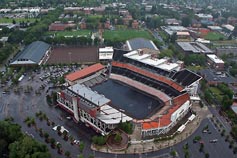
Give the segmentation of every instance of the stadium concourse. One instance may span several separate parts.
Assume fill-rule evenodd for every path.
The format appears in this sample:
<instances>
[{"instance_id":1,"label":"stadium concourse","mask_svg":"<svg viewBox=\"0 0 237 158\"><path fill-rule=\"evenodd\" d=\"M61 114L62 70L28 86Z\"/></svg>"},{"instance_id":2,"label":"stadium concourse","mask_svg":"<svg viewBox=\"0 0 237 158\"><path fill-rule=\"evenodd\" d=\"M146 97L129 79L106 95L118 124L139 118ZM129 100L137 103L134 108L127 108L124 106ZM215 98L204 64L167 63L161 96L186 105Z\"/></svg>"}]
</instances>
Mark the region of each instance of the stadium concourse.
<instances>
[{"instance_id":1,"label":"stadium concourse","mask_svg":"<svg viewBox=\"0 0 237 158\"><path fill-rule=\"evenodd\" d=\"M168 133L190 110L192 103L190 97L196 96L199 83L202 77L182 67L182 62L176 63L171 63L167 58L163 59L158 59L150 54L145 54L141 49L131 52L119 50L115 50L113 56L113 60L106 68L100 64L96 64L68 75L66 77L67 81L72 77L75 82L71 82L67 88L59 92L57 96L58 105L70 113L76 122L82 121L87 125L103 135L109 134L111 130L115 129L120 122L132 121L135 125L139 125L141 128L139 132L142 138ZM171 69L166 66L173 65Z\"/></svg>"}]
</instances>

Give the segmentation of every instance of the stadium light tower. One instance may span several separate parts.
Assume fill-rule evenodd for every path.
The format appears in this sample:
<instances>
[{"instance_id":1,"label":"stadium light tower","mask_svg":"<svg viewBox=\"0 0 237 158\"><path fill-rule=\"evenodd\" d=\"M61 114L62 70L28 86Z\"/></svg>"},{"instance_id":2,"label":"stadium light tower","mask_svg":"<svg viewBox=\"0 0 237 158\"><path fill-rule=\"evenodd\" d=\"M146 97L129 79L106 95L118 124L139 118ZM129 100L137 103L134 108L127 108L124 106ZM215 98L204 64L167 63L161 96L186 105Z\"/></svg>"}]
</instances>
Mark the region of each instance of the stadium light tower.
<instances>
[{"instance_id":1,"label":"stadium light tower","mask_svg":"<svg viewBox=\"0 0 237 158\"><path fill-rule=\"evenodd\" d=\"M123 122L122 119L123 121L123 116L122 115L124 114L122 113L126 111L122 109L119 109L119 110L121 113L121 122Z\"/></svg>"},{"instance_id":2,"label":"stadium light tower","mask_svg":"<svg viewBox=\"0 0 237 158\"><path fill-rule=\"evenodd\" d=\"M69 52L68 51L69 59L70 65L71 63L71 54L73 53Z\"/></svg>"}]
</instances>

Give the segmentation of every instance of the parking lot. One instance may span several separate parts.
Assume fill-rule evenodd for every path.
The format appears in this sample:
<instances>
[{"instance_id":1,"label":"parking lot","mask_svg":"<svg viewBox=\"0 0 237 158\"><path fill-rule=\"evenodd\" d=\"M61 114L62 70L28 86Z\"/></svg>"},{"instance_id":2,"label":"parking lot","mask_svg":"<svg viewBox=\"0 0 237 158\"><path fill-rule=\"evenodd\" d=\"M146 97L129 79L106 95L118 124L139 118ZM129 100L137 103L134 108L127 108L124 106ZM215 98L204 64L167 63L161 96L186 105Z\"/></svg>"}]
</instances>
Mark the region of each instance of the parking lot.
<instances>
[{"instance_id":1,"label":"parking lot","mask_svg":"<svg viewBox=\"0 0 237 158\"><path fill-rule=\"evenodd\" d=\"M48 126L47 123L36 118L36 113L40 111L46 114L49 120L55 123L55 125L60 125L65 127L69 132L69 134L73 136L75 140L79 140L85 143L85 150L90 150L90 141L91 137L95 134L94 131L86 127L82 124L78 124L74 123L72 119L68 119L68 115L66 112L55 106L49 106L46 101L46 95L57 89L53 88L55 85L59 84L60 78L66 73L74 71L80 68L74 65L75 66L63 66L59 67L53 66L43 68L39 70L29 71L24 71L24 78L16 85L12 85L11 79L7 81L6 84L2 84L2 88L0 90L0 119L2 120L8 117L13 117L15 122L21 125L24 132L33 137L39 141L44 142L44 138L40 137L38 132L31 127L28 127L24 121L27 117L34 117L37 127L48 133L50 137L54 138L56 142L60 142L64 151L69 151L74 158L79 154L79 146L72 146L69 141L65 141L62 137L58 136L56 131L54 131L52 126ZM48 147L53 155L55 155L58 157L65 157L58 154L56 149L52 149L48 143ZM89 155L91 153L85 151L85 155Z\"/></svg>"}]
</instances>

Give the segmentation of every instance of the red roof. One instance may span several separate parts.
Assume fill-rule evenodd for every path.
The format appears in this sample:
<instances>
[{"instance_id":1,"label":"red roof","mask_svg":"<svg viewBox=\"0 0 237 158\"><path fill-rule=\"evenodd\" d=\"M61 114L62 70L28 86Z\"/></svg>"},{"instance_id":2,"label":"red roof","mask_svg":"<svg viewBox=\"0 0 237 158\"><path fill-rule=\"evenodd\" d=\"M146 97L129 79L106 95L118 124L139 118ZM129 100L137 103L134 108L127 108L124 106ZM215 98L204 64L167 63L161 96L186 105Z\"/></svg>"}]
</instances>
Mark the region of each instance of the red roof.
<instances>
[{"instance_id":1,"label":"red roof","mask_svg":"<svg viewBox=\"0 0 237 158\"><path fill-rule=\"evenodd\" d=\"M104 66L99 63L98 63L96 64L95 64L86 68L85 68L81 70L79 70L75 72L71 73L67 75L66 74L66 79L72 82L73 81L78 80L76 79L80 79L94 73L103 69L104 69Z\"/></svg>"},{"instance_id":2,"label":"red roof","mask_svg":"<svg viewBox=\"0 0 237 158\"><path fill-rule=\"evenodd\" d=\"M161 127L168 126L171 122L171 115L176 111L188 100L189 100L189 96L188 93L185 93L173 99L174 105L173 107L168 110L167 114L163 115L160 119L158 117L155 121L151 121L142 123L142 129L147 130L156 128Z\"/></svg>"}]
</instances>

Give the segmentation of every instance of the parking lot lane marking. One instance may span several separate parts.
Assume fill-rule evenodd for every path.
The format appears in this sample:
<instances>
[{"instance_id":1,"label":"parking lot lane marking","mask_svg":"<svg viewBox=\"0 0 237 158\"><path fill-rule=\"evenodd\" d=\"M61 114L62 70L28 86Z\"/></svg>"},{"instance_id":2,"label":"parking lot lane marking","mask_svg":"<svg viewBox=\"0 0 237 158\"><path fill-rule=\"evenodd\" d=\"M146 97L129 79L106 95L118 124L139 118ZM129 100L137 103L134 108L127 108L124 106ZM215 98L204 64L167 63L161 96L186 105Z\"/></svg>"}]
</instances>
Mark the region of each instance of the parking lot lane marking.
<instances>
[{"instance_id":1,"label":"parking lot lane marking","mask_svg":"<svg viewBox=\"0 0 237 158\"><path fill-rule=\"evenodd\" d=\"M208 119L209 121L216 131L218 132L217 128L215 126L211 120L210 119L209 117Z\"/></svg>"}]
</instances>

